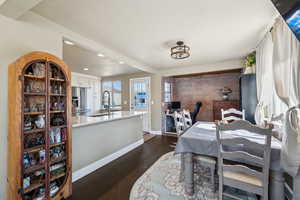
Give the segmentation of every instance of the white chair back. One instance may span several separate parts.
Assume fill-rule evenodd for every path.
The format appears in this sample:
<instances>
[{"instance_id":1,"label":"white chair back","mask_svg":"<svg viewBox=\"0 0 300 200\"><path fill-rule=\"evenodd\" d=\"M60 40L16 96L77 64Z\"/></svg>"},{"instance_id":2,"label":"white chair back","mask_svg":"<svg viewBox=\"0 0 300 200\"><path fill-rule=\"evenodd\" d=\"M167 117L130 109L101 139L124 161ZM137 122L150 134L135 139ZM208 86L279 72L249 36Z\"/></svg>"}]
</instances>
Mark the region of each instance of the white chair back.
<instances>
[{"instance_id":1,"label":"white chair back","mask_svg":"<svg viewBox=\"0 0 300 200\"><path fill-rule=\"evenodd\" d=\"M184 123L183 114L180 112L175 111L174 114L174 118L176 130L177 136L179 136L184 132L185 128Z\"/></svg>"},{"instance_id":2,"label":"white chair back","mask_svg":"<svg viewBox=\"0 0 300 200\"><path fill-rule=\"evenodd\" d=\"M231 194L223 193L223 185L226 185L256 194L261 195L263 200L268 200L269 170L270 163L271 141L273 125L266 128L263 128L253 125L249 122L244 120L240 120L227 124L217 123L217 130L218 154L219 191L219 200L222 200L224 195L234 198ZM264 141L263 143L244 137L229 136L231 132L237 130L245 130L260 136ZM239 163L223 163L224 160L241 160L249 164L251 163L257 168L252 168L245 164Z\"/></svg>"},{"instance_id":3,"label":"white chair back","mask_svg":"<svg viewBox=\"0 0 300 200\"><path fill-rule=\"evenodd\" d=\"M222 121L227 121L225 122L240 120L245 120L245 110L240 111L234 108L229 108L231 109L225 110L221 109L222 117Z\"/></svg>"},{"instance_id":4,"label":"white chair back","mask_svg":"<svg viewBox=\"0 0 300 200\"><path fill-rule=\"evenodd\" d=\"M190 128L192 125L192 120L190 114L191 113L187 110L183 109L183 117L185 129Z\"/></svg>"}]
</instances>

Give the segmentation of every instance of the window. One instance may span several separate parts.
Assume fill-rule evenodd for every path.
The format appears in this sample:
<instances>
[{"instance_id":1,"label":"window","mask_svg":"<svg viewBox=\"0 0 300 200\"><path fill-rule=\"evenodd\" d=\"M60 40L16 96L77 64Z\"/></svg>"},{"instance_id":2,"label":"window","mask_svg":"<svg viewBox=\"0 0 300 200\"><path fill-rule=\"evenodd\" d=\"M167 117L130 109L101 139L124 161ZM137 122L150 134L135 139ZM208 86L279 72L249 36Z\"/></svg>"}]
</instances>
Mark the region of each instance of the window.
<instances>
[{"instance_id":1,"label":"window","mask_svg":"<svg viewBox=\"0 0 300 200\"><path fill-rule=\"evenodd\" d=\"M167 82L165 82L164 85L164 101L167 102L171 102L172 98L172 87L171 83Z\"/></svg>"},{"instance_id":2,"label":"window","mask_svg":"<svg viewBox=\"0 0 300 200\"><path fill-rule=\"evenodd\" d=\"M110 100L111 108L121 109L122 101L122 84L120 80L115 80L117 81L103 81L102 84L102 93L106 90L110 92L111 94Z\"/></svg>"}]
</instances>

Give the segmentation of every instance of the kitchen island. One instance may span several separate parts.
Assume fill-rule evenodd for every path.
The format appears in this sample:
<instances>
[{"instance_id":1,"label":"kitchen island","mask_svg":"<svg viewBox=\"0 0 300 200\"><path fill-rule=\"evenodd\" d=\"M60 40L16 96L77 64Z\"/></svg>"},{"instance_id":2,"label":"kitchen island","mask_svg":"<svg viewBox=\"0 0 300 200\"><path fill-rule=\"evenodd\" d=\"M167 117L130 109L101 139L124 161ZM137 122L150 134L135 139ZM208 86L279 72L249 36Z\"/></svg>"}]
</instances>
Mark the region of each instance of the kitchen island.
<instances>
[{"instance_id":1,"label":"kitchen island","mask_svg":"<svg viewBox=\"0 0 300 200\"><path fill-rule=\"evenodd\" d=\"M73 182L83 177L114 160L139 146L143 144L143 135L142 120L143 112L119 111L118 112L114 112L109 115L94 115L93 117L89 116L77 116L72 119L73 126L72 135L72 147L73 151L72 153L73 157L72 161L73 173Z\"/></svg>"}]
</instances>

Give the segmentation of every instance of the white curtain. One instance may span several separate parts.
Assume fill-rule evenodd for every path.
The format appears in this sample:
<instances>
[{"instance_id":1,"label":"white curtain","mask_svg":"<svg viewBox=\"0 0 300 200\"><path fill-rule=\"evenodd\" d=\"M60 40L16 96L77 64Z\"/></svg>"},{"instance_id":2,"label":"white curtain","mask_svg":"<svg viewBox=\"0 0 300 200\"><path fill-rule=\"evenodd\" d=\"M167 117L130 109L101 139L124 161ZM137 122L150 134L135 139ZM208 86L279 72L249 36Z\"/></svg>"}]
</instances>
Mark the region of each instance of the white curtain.
<instances>
[{"instance_id":1,"label":"white curtain","mask_svg":"<svg viewBox=\"0 0 300 200\"><path fill-rule=\"evenodd\" d=\"M257 125L263 125L266 118L270 120L283 114L288 109L285 105L281 100L276 93L275 86L273 71L273 52L274 48L272 36L269 31L256 50L256 65L257 73L256 71L257 88L257 92L258 104L256 109L255 118Z\"/></svg>"},{"instance_id":2,"label":"white curtain","mask_svg":"<svg viewBox=\"0 0 300 200\"><path fill-rule=\"evenodd\" d=\"M267 115L273 112L273 101L272 97L274 93L274 87L272 63L273 61L273 43L271 33L267 33L267 34L256 50L256 67L257 93L258 103L255 114L255 120L258 125L263 125L265 117L269 117Z\"/></svg>"},{"instance_id":3,"label":"white curtain","mask_svg":"<svg viewBox=\"0 0 300 200\"><path fill-rule=\"evenodd\" d=\"M286 111L285 118L284 133L282 143L282 165L287 172L293 176L296 176L300 163L300 144L299 107L300 101L300 45L297 39L285 23L282 18L279 18L274 27L273 37L274 45L273 61L274 69L274 77L276 92L280 99L290 108Z\"/></svg>"}]
</instances>

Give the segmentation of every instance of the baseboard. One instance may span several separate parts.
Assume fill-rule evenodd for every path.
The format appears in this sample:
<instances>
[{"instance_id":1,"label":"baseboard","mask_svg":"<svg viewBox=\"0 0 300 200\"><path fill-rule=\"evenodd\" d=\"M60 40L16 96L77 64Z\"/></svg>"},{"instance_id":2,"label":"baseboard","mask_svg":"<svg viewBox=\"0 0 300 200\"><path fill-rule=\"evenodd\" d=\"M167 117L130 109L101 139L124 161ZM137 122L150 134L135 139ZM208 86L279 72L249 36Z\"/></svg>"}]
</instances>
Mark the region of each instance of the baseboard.
<instances>
[{"instance_id":1,"label":"baseboard","mask_svg":"<svg viewBox=\"0 0 300 200\"><path fill-rule=\"evenodd\" d=\"M105 157L104 158L93 163L87 166L72 173L72 182L74 182L100 168L129 152L138 147L144 143L144 140L142 139L138 141L125 147L118 151Z\"/></svg>"},{"instance_id":2,"label":"baseboard","mask_svg":"<svg viewBox=\"0 0 300 200\"><path fill-rule=\"evenodd\" d=\"M286 182L284 185L284 194L286 199L288 200L292 200L293 198L293 191L292 190Z\"/></svg>"},{"instance_id":3,"label":"baseboard","mask_svg":"<svg viewBox=\"0 0 300 200\"><path fill-rule=\"evenodd\" d=\"M150 134L161 135L162 135L162 131L155 131L151 130L150 133Z\"/></svg>"}]
</instances>

